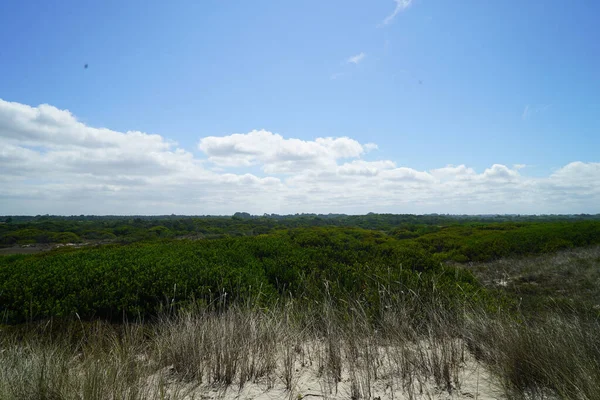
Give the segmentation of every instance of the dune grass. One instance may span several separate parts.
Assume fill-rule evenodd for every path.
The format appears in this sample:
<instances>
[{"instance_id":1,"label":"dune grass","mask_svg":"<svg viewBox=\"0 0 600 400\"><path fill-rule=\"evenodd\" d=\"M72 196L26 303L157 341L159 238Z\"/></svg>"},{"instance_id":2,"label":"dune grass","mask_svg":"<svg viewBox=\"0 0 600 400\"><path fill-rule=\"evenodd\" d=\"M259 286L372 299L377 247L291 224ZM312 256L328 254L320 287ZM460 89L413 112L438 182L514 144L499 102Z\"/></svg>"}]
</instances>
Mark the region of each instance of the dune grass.
<instances>
[{"instance_id":1,"label":"dune grass","mask_svg":"<svg viewBox=\"0 0 600 400\"><path fill-rule=\"evenodd\" d=\"M150 322L127 322L117 325L99 321L89 322L74 320L53 327L56 322L36 323L32 326L4 327L0 334L0 399L192 399L212 391L223 396L229 390L240 392L250 385L258 385L264 390L277 389L291 399L306 395L309 388L332 398L370 399L380 392L403 393L410 399L441 392L453 393L461 388L460 371L464 364L465 346L456 329L448 325L458 323L431 304L426 313L415 314L414 310L421 300L417 292L407 301L390 300L380 318L371 317L361 302L336 303L332 299L314 303L313 309L292 300L267 309L250 302L234 305L223 311L205 307L162 316ZM299 382L309 379L309 384Z\"/></svg>"},{"instance_id":2,"label":"dune grass","mask_svg":"<svg viewBox=\"0 0 600 400\"><path fill-rule=\"evenodd\" d=\"M320 298L309 300L290 298L267 306L259 299L221 305L200 303L177 311L168 307L156 318L115 324L100 320L52 319L21 325L0 327L0 399L163 399L260 398L261 393L272 393L271 398L298 399L308 397L366 399L502 398L509 399L570 399L593 400L600 398L600 323L595 314L552 305L545 290L530 294L544 299L545 314L542 319L529 309L499 302L495 308L466 297L459 303L433 279L406 290L397 285L380 285L377 298L339 298L330 294L325 284ZM584 280L574 279L565 283L565 290L576 291L580 283L593 278L598 249L593 248L522 260L505 260L490 267L485 283L513 297L515 290L508 285L498 285L497 276L540 276L559 282L553 275L570 276L576 271L583 271ZM485 380L494 382L498 387L483 384Z\"/></svg>"}]
</instances>

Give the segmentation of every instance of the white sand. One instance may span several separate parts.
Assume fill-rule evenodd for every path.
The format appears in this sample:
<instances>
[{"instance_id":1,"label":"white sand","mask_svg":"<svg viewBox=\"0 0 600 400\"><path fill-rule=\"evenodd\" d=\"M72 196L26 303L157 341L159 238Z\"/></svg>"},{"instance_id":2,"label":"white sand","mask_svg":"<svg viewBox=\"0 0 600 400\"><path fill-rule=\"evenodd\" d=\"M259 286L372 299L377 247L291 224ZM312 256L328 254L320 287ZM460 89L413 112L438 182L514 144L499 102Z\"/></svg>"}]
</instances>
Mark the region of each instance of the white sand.
<instances>
[{"instance_id":1,"label":"white sand","mask_svg":"<svg viewBox=\"0 0 600 400\"><path fill-rule=\"evenodd\" d=\"M287 399L291 400L312 399L383 399L398 400L435 399L476 399L481 400L506 399L501 390L487 370L470 356L466 355L465 362L461 364L458 376L459 388L454 383L450 389L436 386L432 379L427 379L416 374L406 379L389 372L389 370L399 370L385 360L378 368L379 374L377 378L367 376L364 369L357 367L353 373L346 364L342 373L341 382L336 383L319 371L318 357L315 353L321 351L320 346L305 346L295 363L292 390L286 390L283 374L283 360L278 361L280 368L257 382L248 382L240 389L237 381L227 388L208 384L196 385L179 382L173 376L169 377L168 368L162 376L168 383L168 392L175 393L188 399L206 400L211 399L222 399L226 400L243 399L265 400L272 399ZM412 381L412 385L406 383Z\"/></svg>"}]
</instances>

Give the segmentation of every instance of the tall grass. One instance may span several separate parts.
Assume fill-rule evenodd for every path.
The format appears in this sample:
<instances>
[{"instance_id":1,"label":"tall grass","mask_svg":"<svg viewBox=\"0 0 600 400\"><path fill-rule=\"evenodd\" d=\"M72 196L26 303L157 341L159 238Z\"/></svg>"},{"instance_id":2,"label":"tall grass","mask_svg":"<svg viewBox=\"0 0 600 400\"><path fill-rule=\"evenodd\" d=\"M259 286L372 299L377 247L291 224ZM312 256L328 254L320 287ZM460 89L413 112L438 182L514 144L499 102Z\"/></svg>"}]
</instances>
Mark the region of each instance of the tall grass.
<instances>
[{"instance_id":1,"label":"tall grass","mask_svg":"<svg viewBox=\"0 0 600 400\"><path fill-rule=\"evenodd\" d=\"M600 278L600 247L593 247L569 249L556 253L532 257L504 259L489 263L473 264L469 267L484 285L518 299L518 310L512 313L505 312L492 317L484 313L471 314L464 327L465 337L471 351L495 373L503 384L507 397L518 399L551 397L565 399L600 399Z\"/></svg>"},{"instance_id":2,"label":"tall grass","mask_svg":"<svg viewBox=\"0 0 600 400\"><path fill-rule=\"evenodd\" d=\"M316 396L327 398L375 399L491 398L524 399L550 398L591 400L600 398L600 322L579 316L556 313L551 318L535 319L501 310L492 313L474 306L467 299L461 304L448 300L434 281L431 285L405 292L382 285L377 299L357 300L332 298L325 289L323 298L310 302L291 299L263 309L258 301L231 305L227 308L206 306L163 315L153 321L113 324L75 320L60 324L54 321L32 326L0 328L0 399L108 399L143 399L258 398L260 393L272 393L271 398L295 399ZM483 381L497 381L502 392L495 392ZM472 377L475 372L478 377L474 386Z\"/></svg>"},{"instance_id":3,"label":"tall grass","mask_svg":"<svg viewBox=\"0 0 600 400\"><path fill-rule=\"evenodd\" d=\"M513 319L491 319L482 313L469 322L466 331L469 347L500 379L508 397L516 399L539 398L550 395L562 399L578 399L587 400L600 399L600 320L585 320L575 315L567 316L557 314L547 320L522 321L518 322Z\"/></svg>"},{"instance_id":4,"label":"tall grass","mask_svg":"<svg viewBox=\"0 0 600 400\"><path fill-rule=\"evenodd\" d=\"M86 336L80 343L73 343L67 335L51 338L41 335L24 338L19 338L19 334L3 332L0 353L0 399L16 399L56 400L61 399L163 399L166 387L163 381L157 381L153 386L148 386L145 381L151 376L154 370L153 364L147 362L147 344L140 333L140 327L132 324L125 325L119 335L115 329L105 324L83 327Z\"/></svg>"},{"instance_id":5,"label":"tall grass","mask_svg":"<svg viewBox=\"0 0 600 400\"><path fill-rule=\"evenodd\" d=\"M333 398L369 399L384 395L430 396L441 391L452 394L460 385L459 375L462 367L461 339L449 333L457 331L443 326L449 320L429 320L430 334L422 337L423 323L412 312L410 302L386 304L385 318L373 317L360 301L337 302L326 297L309 310L304 303L291 301L264 310L250 303L234 305L225 310L206 307L161 317L153 322L113 325L101 322L85 323L75 320L59 329L48 323L22 329L4 328L0 333L0 399L190 399L213 393L223 397L232 391L239 393L249 390L275 391L288 399L317 394Z\"/></svg>"}]
</instances>

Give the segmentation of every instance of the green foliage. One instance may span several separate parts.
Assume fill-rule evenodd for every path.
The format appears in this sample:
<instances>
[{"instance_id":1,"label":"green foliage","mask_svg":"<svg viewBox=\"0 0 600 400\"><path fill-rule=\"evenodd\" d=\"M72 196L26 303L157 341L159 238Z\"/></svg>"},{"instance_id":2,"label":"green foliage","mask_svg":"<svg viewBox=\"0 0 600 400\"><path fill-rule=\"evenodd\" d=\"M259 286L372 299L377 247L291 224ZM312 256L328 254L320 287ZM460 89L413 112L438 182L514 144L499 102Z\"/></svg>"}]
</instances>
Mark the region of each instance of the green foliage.
<instances>
[{"instance_id":1,"label":"green foliage","mask_svg":"<svg viewBox=\"0 0 600 400\"><path fill-rule=\"evenodd\" d=\"M28 228L13 231L3 235L0 239L0 243L8 245L19 244L48 243L51 241L52 233L38 229Z\"/></svg>"},{"instance_id":2,"label":"green foliage","mask_svg":"<svg viewBox=\"0 0 600 400\"><path fill-rule=\"evenodd\" d=\"M54 234L51 237L51 241L55 243L77 243L81 241L81 239L75 234L71 232L62 232Z\"/></svg>"},{"instance_id":3,"label":"green foliage","mask_svg":"<svg viewBox=\"0 0 600 400\"><path fill-rule=\"evenodd\" d=\"M228 236L251 236L270 233L281 229L317 227L331 227L362 228L385 233L398 239L412 239L441 232L445 238L447 229L458 229L462 234L471 230L484 231L502 231L520 228L526 224L541 224L558 222L599 221L600 215L559 215L537 216L501 215L475 216L388 214L378 214L370 213L366 215L321 214L271 215L255 216L239 211L232 216L128 216L124 217L110 216L75 216L65 217L44 215L32 217L22 216L12 216L0 217L0 242L0 246L8 246L38 243L42 244L55 243L53 233L70 232L87 241L104 241L111 240L123 243L159 239L167 237L206 238L216 238Z\"/></svg>"},{"instance_id":4,"label":"green foliage","mask_svg":"<svg viewBox=\"0 0 600 400\"><path fill-rule=\"evenodd\" d=\"M89 237L116 237L119 244L56 249L44 254L0 257L0 319L15 322L45 317L77 314L85 318L101 317L110 319L154 315L162 307L183 307L196 302L208 304L217 300L224 306L233 301L257 298L266 305L285 296L312 301L322 299L325 292L337 301L352 299L363 301L370 313L379 313L383 306L380 301L382 288L396 296L414 289L423 294L442 290L454 303L443 307L457 307L465 298L491 304L489 292L483 291L470 273L441 265L446 259L461 262L486 261L511 256L543 253L600 243L600 221L561 222L508 222L487 224L475 223L448 226L418 225L394 228L387 231L348 227L325 227L268 228L276 219L241 214L234 219L214 219L212 225L200 220L150 220L142 218L114 221L83 221L83 228L76 229L87 241ZM10 229L2 237L3 243L53 242L72 243L81 242L77 234L63 229L65 224L78 224L46 218L36 222L38 228ZM172 239L189 229L197 229L197 234L214 240ZM364 221L380 221L380 215L366 215ZM325 218L311 217L315 223L324 223ZM287 222L302 223L302 216ZM338 222L350 217L335 217ZM398 216L382 220L389 222Z\"/></svg>"},{"instance_id":5,"label":"green foliage","mask_svg":"<svg viewBox=\"0 0 600 400\"><path fill-rule=\"evenodd\" d=\"M593 221L571 222L527 223L515 224L511 223L474 226L454 226L443 229L438 232L421 236L415 240L428 252L434 254L434 258L439 261L452 260L459 262L473 262L488 261L510 256L520 256L553 252L567 248L587 246L600 243L600 223Z\"/></svg>"},{"instance_id":6,"label":"green foliage","mask_svg":"<svg viewBox=\"0 0 600 400\"><path fill-rule=\"evenodd\" d=\"M274 234L252 237L226 238L208 241L170 240L89 248L29 256L0 257L0 305L4 314L0 317L12 322L78 313L82 318L99 317L116 319L126 315L131 317L153 315L166 303L175 308L199 301L209 303L218 299L224 303L258 297L266 305L282 296L317 300L323 297L324 287L333 298L363 299L376 313L381 286L396 286L399 291L426 285L432 276L444 277L445 272L417 245L404 243L379 233L360 229L310 228L281 231ZM454 272L444 279L438 278L449 291L458 291L455 282L463 285L461 290L477 286L469 274Z\"/></svg>"},{"instance_id":7,"label":"green foliage","mask_svg":"<svg viewBox=\"0 0 600 400\"><path fill-rule=\"evenodd\" d=\"M111 240L116 239L116 235L113 233L109 231L105 230L87 230L82 233L81 237L87 240Z\"/></svg>"},{"instance_id":8,"label":"green foliage","mask_svg":"<svg viewBox=\"0 0 600 400\"><path fill-rule=\"evenodd\" d=\"M152 236L158 237L161 238L167 238L172 236L172 234L171 230L164 226L159 225L148 229L148 233Z\"/></svg>"}]
</instances>

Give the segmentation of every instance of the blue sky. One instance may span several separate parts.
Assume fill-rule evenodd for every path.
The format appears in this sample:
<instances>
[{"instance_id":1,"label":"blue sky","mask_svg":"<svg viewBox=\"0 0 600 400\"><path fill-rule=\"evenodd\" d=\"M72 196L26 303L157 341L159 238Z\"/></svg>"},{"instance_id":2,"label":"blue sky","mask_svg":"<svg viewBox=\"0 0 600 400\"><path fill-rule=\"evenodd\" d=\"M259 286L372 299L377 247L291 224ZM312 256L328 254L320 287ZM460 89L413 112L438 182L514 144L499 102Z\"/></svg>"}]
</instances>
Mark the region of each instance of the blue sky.
<instances>
[{"instance_id":1,"label":"blue sky","mask_svg":"<svg viewBox=\"0 0 600 400\"><path fill-rule=\"evenodd\" d=\"M78 133L60 137L60 132L78 127L108 129L124 136L132 130L178 143L163 151L184 157L192 166L179 166L193 176L187 180L180 169L170 178L151 172L135 176L147 190L163 192L166 184L187 187L201 175L212 183L187 194L138 203L142 213L228 213L247 208L255 212L347 211L430 212L599 212L600 194L595 189L599 168L600 128L600 3L593 1L539 1L513 2L410 0L337 1L136 1L0 2L0 99L11 106L0 123L0 136L4 141L4 175L12 175L0 205L11 213L113 213L137 211L127 206L132 185L107 183L108 177L92 171L49 175L41 166L89 153L73 147ZM378 172L404 169L433 176L423 191L411 181L406 187L388 186L389 182L368 180L350 196L317 171L340 175L340 168L351 162L363 163L362 177L385 176ZM515 184L479 186L482 182L446 188L447 182L430 172L451 165L472 169L474 180L498 165L507 169ZM229 196L228 177L253 176L251 186L269 179L279 180L267 197L277 202L222 201ZM245 157L250 150L232 142L255 130L273 134L249 136L286 151ZM314 145L316 138L348 138L362 146L362 151L334 153ZM44 103L54 109L44 121L25 127L16 124L28 113L14 104L34 109ZM122 193L102 207L72 194L95 189L107 184L103 191ZM111 178L134 179L124 167L112 170ZM579 176L558 183L552 178L574 169ZM293 138L304 142L308 150L295 155ZM34 174L15 173L9 168L34 169L31 163L42 169ZM128 150L120 152L120 160L145 158ZM514 198L513 191L525 192L521 204L505 204ZM250 200L266 190L244 186ZM47 125L67 124L49 139ZM373 198L357 196L368 187L374 190ZM230 151L225 160L220 146L227 141ZM192 206L194 198L204 198L205 207ZM447 191L457 198L434 201ZM298 182L320 182L323 187L302 186ZM409 199L395 201L397 193L410 193ZM40 192L55 198L55 202L42 201ZM565 188L564 183L578 180L577 188ZM202 138L222 138L213 142L211 149ZM69 110L70 115L61 119L56 112ZM472 197L474 187L487 196ZM306 163L289 164L303 156ZM317 153L328 159L314 162Z\"/></svg>"}]
</instances>

